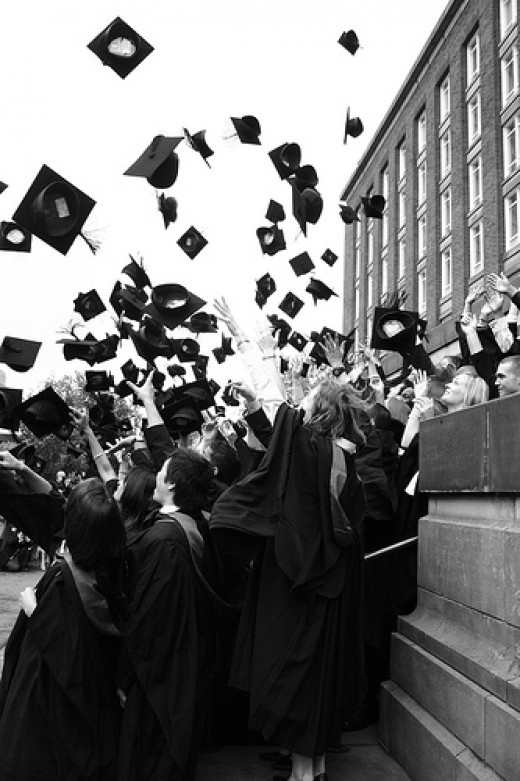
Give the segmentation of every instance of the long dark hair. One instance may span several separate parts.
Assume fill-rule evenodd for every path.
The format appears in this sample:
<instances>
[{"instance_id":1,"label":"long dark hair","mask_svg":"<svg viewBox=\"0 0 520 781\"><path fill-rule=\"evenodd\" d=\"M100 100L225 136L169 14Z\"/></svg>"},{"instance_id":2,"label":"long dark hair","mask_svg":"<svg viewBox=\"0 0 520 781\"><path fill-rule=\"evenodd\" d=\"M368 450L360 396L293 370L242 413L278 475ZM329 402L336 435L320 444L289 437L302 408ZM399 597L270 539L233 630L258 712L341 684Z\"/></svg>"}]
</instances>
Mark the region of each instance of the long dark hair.
<instances>
[{"instance_id":1,"label":"long dark hair","mask_svg":"<svg viewBox=\"0 0 520 781\"><path fill-rule=\"evenodd\" d=\"M307 427L319 434L335 439L344 437L356 444L365 445L366 438L362 430L362 422L367 416L368 405L363 400L360 395L351 385L339 382L331 378L326 378L315 390L309 419L306 423Z\"/></svg>"},{"instance_id":2,"label":"long dark hair","mask_svg":"<svg viewBox=\"0 0 520 781\"><path fill-rule=\"evenodd\" d=\"M155 488L156 480L156 473L151 469L144 466L135 466L130 469L126 478L124 488L121 495L120 504L121 513L126 527L130 529L146 528L145 520L150 514L152 496Z\"/></svg>"},{"instance_id":3,"label":"long dark hair","mask_svg":"<svg viewBox=\"0 0 520 781\"><path fill-rule=\"evenodd\" d=\"M101 480L97 478L89 478L81 482L72 489L66 505L64 530L66 543L71 556L76 565L85 570L98 570L121 556L124 546L125 534L121 516L116 502Z\"/></svg>"}]
</instances>

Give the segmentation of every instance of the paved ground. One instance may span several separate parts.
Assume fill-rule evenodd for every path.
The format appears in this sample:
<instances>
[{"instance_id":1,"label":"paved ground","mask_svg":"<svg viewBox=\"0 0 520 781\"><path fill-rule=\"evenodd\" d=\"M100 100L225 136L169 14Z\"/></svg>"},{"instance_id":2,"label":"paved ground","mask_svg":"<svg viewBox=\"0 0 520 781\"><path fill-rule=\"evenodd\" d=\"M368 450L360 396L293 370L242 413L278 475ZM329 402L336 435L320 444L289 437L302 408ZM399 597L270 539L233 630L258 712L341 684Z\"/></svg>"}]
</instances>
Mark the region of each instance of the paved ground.
<instances>
[{"instance_id":1,"label":"paved ground","mask_svg":"<svg viewBox=\"0 0 520 781\"><path fill-rule=\"evenodd\" d=\"M401 781L407 781L408 777L392 758L382 749L377 740L377 726L355 733L344 733L342 741L350 746L350 751L346 753L329 755L327 766L330 781ZM269 764L259 759L258 755L259 751L265 751L266 747L245 746L223 748L215 752L201 754L196 781L269 781L274 773ZM0 671L3 663L3 649L19 610L18 599L20 593L27 585L34 586L43 574L35 565L29 572L15 573L0 571Z\"/></svg>"}]
</instances>

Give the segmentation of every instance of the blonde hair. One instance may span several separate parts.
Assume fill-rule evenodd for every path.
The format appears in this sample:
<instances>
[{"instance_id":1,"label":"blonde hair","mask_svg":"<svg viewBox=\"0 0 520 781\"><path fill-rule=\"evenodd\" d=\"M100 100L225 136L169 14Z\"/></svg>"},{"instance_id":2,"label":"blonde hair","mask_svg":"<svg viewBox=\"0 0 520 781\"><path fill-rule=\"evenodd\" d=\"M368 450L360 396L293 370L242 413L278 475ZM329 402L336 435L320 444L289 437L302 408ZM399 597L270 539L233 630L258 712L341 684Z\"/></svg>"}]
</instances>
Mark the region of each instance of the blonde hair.
<instances>
[{"instance_id":1,"label":"blonde hair","mask_svg":"<svg viewBox=\"0 0 520 781\"><path fill-rule=\"evenodd\" d=\"M464 392L463 403L464 407L470 407L488 401L489 395L489 388L486 382L479 376L475 377L468 375L468 380Z\"/></svg>"},{"instance_id":2,"label":"blonde hair","mask_svg":"<svg viewBox=\"0 0 520 781\"><path fill-rule=\"evenodd\" d=\"M305 425L315 432L333 439L344 437L357 444L363 444L367 441L362 429L363 421L368 421L368 406L363 400L360 395L351 385L339 382L331 378L327 378L320 383L315 392L312 402L309 419Z\"/></svg>"}]
</instances>

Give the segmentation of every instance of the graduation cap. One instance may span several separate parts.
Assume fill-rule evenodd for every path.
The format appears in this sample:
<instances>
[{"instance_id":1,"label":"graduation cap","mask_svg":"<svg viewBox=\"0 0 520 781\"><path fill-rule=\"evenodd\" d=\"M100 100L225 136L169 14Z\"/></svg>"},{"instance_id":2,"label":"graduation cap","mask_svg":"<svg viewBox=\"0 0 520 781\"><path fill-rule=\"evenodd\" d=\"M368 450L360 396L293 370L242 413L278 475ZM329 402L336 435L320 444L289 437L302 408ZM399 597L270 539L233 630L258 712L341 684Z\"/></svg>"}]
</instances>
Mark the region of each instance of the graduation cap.
<instances>
[{"instance_id":1,"label":"graduation cap","mask_svg":"<svg viewBox=\"0 0 520 781\"><path fill-rule=\"evenodd\" d=\"M82 360L92 366L97 362L97 350L98 340L94 338L90 333L86 338L82 340L76 338L64 339L58 340L57 344L62 344L64 359L68 361L77 359Z\"/></svg>"},{"instance_id":2,"label":"graduation cap","mask_svg":"<svg viewBox=\"0 0 520 781\"><path fill-rule=\"evenodd\" d=\"M176 339L171 340L175 356L183 363L190 362L196 359L200 351L200 345L196 340L188 338Z\"/></svg>"},{"instance_id":3,"label":"graduation cap","mask_svg":"<svg viewBox=\"0 0 520 781\"><path fill-rule=\"evenodd\" d=\"M359 42L358 37L354 30L352 29L342 33L338 41L339 44L348 51L351 55L355 54L359 47Z\"/></svg>"},{"instance_id":4,"label":"graduation cap","mask_svg":"<svg viewBox=\"0 0 520 781\"><path fill-rule=\"evenodd\" d=\"M98 341L94 349L95 353L95 363L101 363L110 360L116 357L119 343L119 338L117 334L111 334L113 335L108 335L103 339Z\"/></svg>"},{"instance_id":5,"label":"graduation cap","mask_svg":"<svg viewBox=\"0 0 520 781\"><path fill-rule=\"evenodd\" d=\"M310 187L305 189L301 193L301 197L304 203L305 217L306 222L312 224L316 224L322 214L323 208L323 199L319 192L313 188Z\"/></svg>"},{"instance_id":6,"label":"graduation cap","mask_svg":"<svg viewBox=\"0 0 520 781\"><path fill-rule=\"evenodd\" d=\"M22 389L15 389L4 387L0 387L0 429L9 429L13 431L18 428L19 422L17 415L13 411L22 401Z\"/></svg>"},{"instance_id":7,"label":"graduation cap","mask_svg":"<svg viewBox=\"0 0 520 781\"><path fill-rule=\"evenodd\" d=\"M309 341L301 334L295 331L293 331L289 337L288 342L292 347L301 352Z\"/></svg>"},{"instance_id":8,"label":"graduation cap","mask_svg":"<svg viewBox=\"0 0 520 781\"><path fill-rule=\"evenodd\" d=\"M184 399L188 399L194 403L200 411L214 406L215 402L214 395L214 391L206 379L200 379L193 382L177 387L173 389L173 397L175 401L180 401Z\"/></svg>"},{"instance_id":9,"label":"graduation cap","mask_svg":"<svg viewBox=\"0 0 520 781\"><path fill-rule=\"evenodd\" d=\"M273 336L277 336L278 346L281 350L288 342L288 338L291 331L291 326L284 320L276 315L268 315L267 317L271 324Z\"/></svg>"},{"instance_id":10,"label":"graduation cap","mask_svg":"<svg viewBox=\"0 0 520 781\"><path fill-rule=\"evenodd\" d=\"M166 230L169 225L177 220L177 212L178 204L176 199L172 196L166 197L163 192L158 197L158 208L163 217L164 226Z\"/></svg>"},{"instance_id":11,"label":"graduation cap","mask_svg":"<svg viewBox=\"0 0 520 781\"><path fill-rule=\"evenodd\" d=\"M192 315L186 327L193 333L199 334L200 333L218 333L218 322L215 315L204 312L197 312L196 314Z\"/></svg>"},{"instance_id":12,"label":"graduation cap","mask_svg":"<svg viewBox=\"0 0 520 781\"><path fill-rule=\"evenodd\" d=\"M258 238L263 255L264 254L271 256L282 250L286 249L286 244L283 231L275 224L268 227L261 227L257 229L256 234Z\"/></svg>"},{"instance_id":13,"label":"graduation cap","mask_svg":"<svg viewBox=\"0 0 520 781\"><path fill-rule=\"evenodd\" d=\"M370 197L362 197L361 199L366 217L369 218L382 219L386 201L383 195L374 195Z\"/></svg>"},{"instance_id":14,"label":"graduation cap","mask_svg":"<svg viewBox=\"0 0 520 781\"><path fill-rule=\"evenodd\" d=\"M348 107L347 112L344 131L343 143L346 144L347 143L348 135L354 138L359 136L364 130L363 123L359 117L350 117L350 107Z\"/></svg>"},{"instance_id":15,"label":"graduation cap","mask_svg":"<svg viewBox=\"0 0 520 781\"><path fill-rule=\"evenodd\" d=\"M31 248L32 238L31 233L14 222L4 221L0 223L0 251L26 252L30 252Z\"/></svg>"},{"instance_id":16,"label":"graduation cap","mask_svg":"<svg viewBox=\"0 0 520 781\"><path fill-rule=\"evenodd\" d=\"M177 243L190 259L194 259L199 253L208 243L208 242L194 226L191 226L179 239Z\"/></svg>"},{"instance_id":17,"label":"graduation cap","mask_svg":"<svg viewBox=\"0 0 520 781\"><path fill-rule=\"evenodd\" d=\"M345 224L352 224L356 221L360 221L356 211L350 206L345 204L340 203L340 216L342 220Z\"/></svg>"},{"instance_id":18,"label":"graduation cap","mask_svg":"<svg viewBox=\"0 0 520 781\"><path fill-rule=\"evenodd\" d=\"M234 394L232 388L232 382L230 381L225 387L221 395L221 398L225 405L231 407L235 406L239 406L240 402L239 401Z\"/></svg>"},{"instance_id":19,"label":"graduation cap","mask_svg":"<svg viewBox=\"0 0 520 781\"><path fill-rule=\"evenodd\" d=\"M122 289L122 284L117 280L112 291L109 298L109 302L119 318L123 313L123 308L121 303L120 296Z\"/></svg>"},{"instance_id":20,"label":"graduation cap","mask_svg":"<svg viewBox=\"0 0 520 781\"><path fill-rule=\"evenodd\" d=\"M5 183L0 181L0 194L1 194L7 189L8 185Z\"/></svg>"},{"instance_id":21,"label":"graduation cap","mask_svg":"<svg viewBox=\"0 0 520 781\"><path fill-rule=\"evenodd\" d=\"M119 302L123 315L130 319L139 322L142 316L149 298L148 294L138 288L128 287L122 288L118 294Z\"/></svg>"},{"instance_id":22,"label":"graduation cap","mask_svg":"<svg viewBox=\"0 0 520 781\"><path fill-rule=\"evenodd\" d=\"M245 144L253 144L258 145L261 143L259 137L261 134L261 127L257 117L250 115L246 115L239 118L231 117L231 121L241 142Z\"/></svg>"},{"instance_id":23,"label":"graduation cap","mask_svg":"<svg viewBox=\"0 0 520 781\"><path fill-rule=\"evenodd\" d=\"M122 269L121 273L126 275L132 279L136 288L140 290L147 286L152 287L151 283L142 263L139 263L130 255L131 262Z\"/></svg>"},{"instance_id":24,"label":"graduation cap","mask_svg":"<svg viewBox=\"0 0 520 781\"><path fill-rule=\"evenodd\" d=\"M98 403L89 409L89 422L92 427L103 430L103 435L108 434L107 429L116 429L116 421L113 409L113 404L111 405L106 401L105 394L101 394L98 398ZM111 399L114 397L110 396L108 397Z\"/></svg>"},{"instance_id":25,"label":"graduation cap","mask_svg":"<svg viewBox=\"0 0 520 781\"><path fill-rule=\"evenodd\" d=\"M191 316L205 305L206 301L198 297L179 284L163 284L153 288L151 294L151 303L147 306L145 311L152 317L167 328L172 329L182 324Z\"/></svg>"},{"instance_id":26,"label":"graduation cap","mask_svg":"<svg viewBox=\"0 0 520 781\"><path fill-rule=\"evenodd\" d=\"M178 401L169 402L164 405L160 413L169 432L176 434L187 434L201 429L203 418L201 413L195 402L189 398L184 398Z\"/></svg>"},{"instance_id":27,"label":"graduation cap","mask_svg":"<svg viewBox=\"0 0 520 781\"><path fill-rule=\"evenodd\" d=\"M260 278L260 279L256 281L256 290L255 301L260 308L263 308L267 300L276 290L276 284L273 278L267 273Z\"/></svg>"},{"instance_id":28,"label":"graduation cap","mask_svg":"<svg viewBox=\"0 0 520 781\"><path fill-rule=\"evenodd\" d=\"M343 361L354 340L354 331L353 331L347 335L342 334L328 327L323 327L320 333L313 332L310 338L314 341L314 345L309 355L309 357L313 358L318 366L329 363L323 346L323 341L326 334L333 338L339 340L343 347Z\"/></svg>"},{"instance_id":29,"label":"graduation cap","mask_svg":"<svg viewBox=\"0 0 520 781\"><path fill-rule=\"evenodd\" d=\"M269 152L269 156L279 175L282 180L286 179L291 175L299 168L301 160L301 151L300 146L295 142L283 144Z\"/></svg>"},{"instance_id":30,"label":"graduation cap","mask_svg":"<svg viewBox=\"0 0 520 781\"><path fill-rule=\"evenodd\" d=\"M399 352L401 354L409 354L415 346L417 334L418 318L418 312L382 307L375 307L370 347L377 349L381 349Z\"/></svg>"},{"instance_id":31,"label":"graduation cap","mask_svg":"<svg viewBox=\"0 0 520 781\"><path fill-rule=\"evenodd\" d=\"M207 375L207 368L209 360L208 356L199 354L196 359L192 365L192 369L195 379L204 379Z\"/></svg>"},{"instance_id":32,"label":"graduation cap","mask_svg":"<svg viewBox=\"0 0 520 781\"><path fill-rule=\"evenodd\" d=\"M104 64L108 66L123 79L137 67L154 49L151 45L119 17L116 17L101 33L89 43L88 47Z\"/></svg>"},{"instance_id":33,"label":"graduation cap","mask_svg":"<svg viewBox=\"0 0 520 781\"><path fill-rule=\"evenodd\" d=\"M19 372L25 372L32 368L34 364L42 343L40 342L22 339L14 337L5 336L0 347L0 363L4 363L12 369Z\"/></svg>"},{"instance_id":34,"label":"graduation cap","mask_svg":"<svg viewBox=\"0 0 520 781\"><path fill-rule=\"evenodd\" d=\"M154 369L152 377L152 384L156 391L162 391L164 384L166 380L166 375L156 369Z\"/></svg>"},{"instance_id":35,"label":"graduation cap","mask_svg":"<svg viewBox=\"0 0 520 781\"><path fill-rule=\"evenodd\" d=\"M218 363L223 364L227 357L234 355L235 353L231 346L231 337L225 337L222 333L221 342L221 346L212 350L213 354Z\"/></svg>"},{"instance_id":36,"label":"graduation cap","mask_svg":"<svg viewBox=\"0 0 520 781\"><path fill-rule=\"evenodd\" d=\"M48 386L42 391L23 402L15 408L14 412L19 418L36 437L40 438L53 433L61 439L68 439L73 429L70 416L72 412L65 402L54 390L52 386Z\"/></svg>"},{"instance_id":37,"label":"graduation cap","mask_svg":"<svg viewBox=\"0 0 520 781\"><path fill-rule=\"evenodd\" d=\"M279 309L285 313L288 317L294 318L299 312L304 305L304 302L291 292L288 292L282 301L279 305Z\"/></svg>"},{"instance_id":38,"label":"graduation cap","mask_svg":"<svg viewBox=\"0 0 520 781\"><path fill-rule=\"evenodd\" d=\"M172 378L179 377L184 377L186 374L186 368L177 363L173 363L175 364L170 364L167 368L168 373Z\"/></svg>"},{"instance_id":39,"label":"graduation cap","mask_svg":"<svg viewBox=\"0 0 520 781\"><path fill-rule=\"evenodd\" d=\"M307 188L315 188L319 181L318 175L314 166L308 164L298 167L291 178L290 181L300 192Z\"/></svg>"},{"instance_id":40,"label":"graduation cap","mask_svg":"<svg viewBox=\"0 0 520 781\"><path fill-rule=\"evenodd\" d=\"M265 218L271 222L277 223L286 219L285 211L283 205L276 201L271 199L269 203Z\"/></svg>"},{"instance_id":41,"label":"graduation cap","mask_svg":"<svg viewBox=\"0 0 520 781\"><path fill-rule=\"evenodd\" d=\"M158 189L166 189L173 185L177 178L179 167L179 159L175 149L182 140L182 137L166 137L162 135L157 135L137 160L125 171L123 175L145 177L149 184Z\"/></svg>"},{"instance_id":42,"label":"graduation cap","mask_svg":"<svg viewBox=\"0 0 520 781\"><path fill-rule=\"evenodd\" d=\"M192 149L200 154L206 164L211 167L207 159L214 154L213 150L209 147L205 139L205 135L206 131L204 130L199 131L192 135L189 132L186 128L183 128L186 140L188 144Z\"/></svg>"},{"instance_id":43,"label":"graduation cap","mask_svg":"<svg viewBox=\"0 0 520 781\"><path fill-rule=\"evenodd\" d=\"M331 267L334 266L335 262L338 260L338 256L330 249L326 249L324 253L322 254L321 259Z\"/></svg>"},{"instance_id":44,"label":"graduation cap","mask_svg":"<svg viewBox=\"0 0 520 781\"><path fill-rule=\"evenodd\" d=\"M137 383L139 378L140 370L134 363L130 358L121 367L121 371L125 380L128 380L133 383Z\"/></svg>"},{"instance_id":45,"label":"graduation cap","mask_svg":"<svg viewBox=\"0 0 520 781\"><path fill-rule=\"evenodd\" d=\"M112 375L104 371L87 371L85 372L86 382L84 389L85 391L91 393L96 393L102 391L108 391L114 384Z\"/></svg>"},{"instance_id":46,"label":"graduation cap","mask_svg":"<svg viewBox=\"0 0 520 781\"><path fill-rule=\"evenodd\" d=\"M120 398L124 398L130 396L133 392L129 385L127 384L126 380L123 380L114 386L114 391Z\"/></svg>"},{"instance_id":47,"label":"graduation cap","mask_svg":"<svg viewBox=\"0 0 520 781\"><path fill-rule=\"evenodd\" d=\"M152 363L158 357L172 358L175 352L172 340L167 337L164 326L159 322L151 318L147 317L143 321L141 326L138 331L131 331L130 336L135 348L139 356L148 363Z\"/></svg>"},{"instance_id":48,"label":"graduation cap","mask_svg":"<svg viewBox=\"0 0 520 781\"><path fill-rule=\"evenodd\" d=\"M315 268L315 265L307 252L303 252L290 260L289 262L294 271L297 276L303 275L309 272Z\"/></svg>"},{"instance_id":49,"label":"graduation cap","mask_svg":"<svg viewBox=\"0 0 520 781\"><path fill-rule=\"evenodd\" d=\"M107 310L96 290L93 289L84 294L80 292L74 302L74 311L78 312L86 322Z\"/></svg>"},{"instance_id":50,"label":"graduation cap","mask_svg":"<svg viewBox=\"0 0 520 781\"><path fill-rule=\"evenodd\" d=\"M81 234L82 228L96 202L47 166L43 165L18 207L13 216L13 220L62 254L66 255L76 237Z\"/></svg>"},{"instance_id":51,"label":"graduation cap","mask_svg":"<svg viewBox=\"0 0 520 781\"><path fill-rule=\"evenodd\" d=\"M310 293L313 298L315 306L318 300L329 300L331 296L337 296L337 294L324 283L315 278L310 280L306 288L306 292Z\"/></svg>"}]
</instances>

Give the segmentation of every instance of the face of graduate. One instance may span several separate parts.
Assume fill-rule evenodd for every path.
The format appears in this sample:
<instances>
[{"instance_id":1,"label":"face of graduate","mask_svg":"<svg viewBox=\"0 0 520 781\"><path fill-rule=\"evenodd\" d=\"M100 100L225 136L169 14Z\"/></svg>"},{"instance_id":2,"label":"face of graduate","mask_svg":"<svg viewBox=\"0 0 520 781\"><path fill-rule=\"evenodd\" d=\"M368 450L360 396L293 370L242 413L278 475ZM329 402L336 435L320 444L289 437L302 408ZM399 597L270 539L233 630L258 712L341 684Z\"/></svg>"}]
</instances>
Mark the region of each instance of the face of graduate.
<instances>
[{"instance_id":1,"label":"face of graduate","mask_svg":"<svg viewBox=\"0 0 520 781\"><path fill-rule=\"evenodd\" d=\"M447 385L444 393L441 398L442 402L449 407L456 407L461 405L464 401L466 387L470 376L466 374L461 374L454 377L454 379Z\"/></svg>"},{"instance_id":2,"label":"face of graduate","mask_svg":"<svg viewBox=\"0 0 520 781\"><path fill-rule=\"evenodd\" d=\"M507 361L503 361L499 363L496 374L496 384L500 398L520 391L520 379L517 375L511 363Z\"/></svg>"},{"instance_id":3,"label":"face of graduate","mask_svg":"<svg viewBox=\"0 0 520 781\"><path fill-rule=\"evenodd\" d=\"M173 484L168 482L166 476L169 460L167 459L156 477L156 484L152 499L162 506L170 505L174 503L174 488Z\"/></svg>"}]
</instances>

